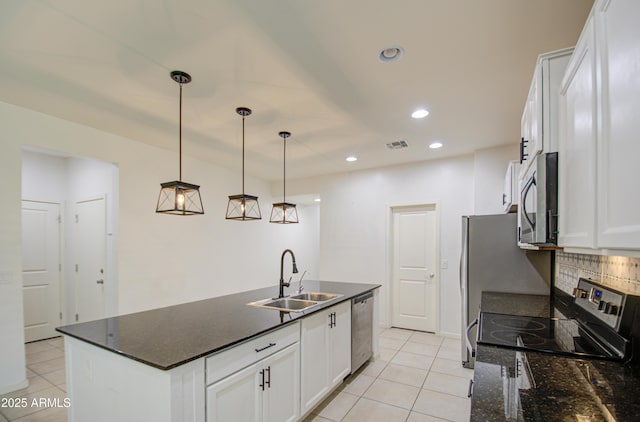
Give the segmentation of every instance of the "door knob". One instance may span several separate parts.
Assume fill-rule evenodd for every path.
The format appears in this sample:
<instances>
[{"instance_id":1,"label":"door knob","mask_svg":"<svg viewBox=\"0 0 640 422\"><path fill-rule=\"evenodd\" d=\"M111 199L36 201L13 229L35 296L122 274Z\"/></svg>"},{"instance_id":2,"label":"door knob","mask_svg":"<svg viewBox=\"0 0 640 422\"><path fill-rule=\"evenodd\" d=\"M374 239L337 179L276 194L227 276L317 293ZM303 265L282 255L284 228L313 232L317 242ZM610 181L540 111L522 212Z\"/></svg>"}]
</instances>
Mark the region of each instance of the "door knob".
<instances>
[{"instance_id":1,"label":"door knob","mask_svg":"<svg viewBox=\"0 0 640 422\"><path fill-rule=\"evenodd\" d=\"M429 278L433 279L435 276L434 272L433 274L432 272L430 275L429 273Z\"/></svg>"},{"instance_id":2,"label":"door knob","mask_svg":"<svg viewBox=\"0 0 640 422\"><path fill-rule=\"evenodd\" d=\"M98 284L104 284L104 280L102 279L98 280L95 282Z\"/></svg>"}]
</instances>

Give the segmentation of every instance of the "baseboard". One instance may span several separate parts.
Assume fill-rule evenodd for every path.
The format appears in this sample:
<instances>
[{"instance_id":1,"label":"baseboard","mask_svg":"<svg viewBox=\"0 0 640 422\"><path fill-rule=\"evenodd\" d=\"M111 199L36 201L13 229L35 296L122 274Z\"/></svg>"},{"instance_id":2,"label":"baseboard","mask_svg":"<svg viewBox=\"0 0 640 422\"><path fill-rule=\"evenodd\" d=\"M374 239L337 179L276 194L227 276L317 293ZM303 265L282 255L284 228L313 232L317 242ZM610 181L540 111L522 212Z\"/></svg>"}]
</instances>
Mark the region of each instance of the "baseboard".
<instances>
[{"instance_id":1,"label":"baseboard","mask_svg":"<svg viewBox=\"0 0 640 422\"><path fill-rule=\"evenodd\" d=\"M25 378L24 380L19 383L13 385L5 386L0 387L0 395L2 395L26 388L30 385L27 379Z\"/></svg>"}]
</instances>

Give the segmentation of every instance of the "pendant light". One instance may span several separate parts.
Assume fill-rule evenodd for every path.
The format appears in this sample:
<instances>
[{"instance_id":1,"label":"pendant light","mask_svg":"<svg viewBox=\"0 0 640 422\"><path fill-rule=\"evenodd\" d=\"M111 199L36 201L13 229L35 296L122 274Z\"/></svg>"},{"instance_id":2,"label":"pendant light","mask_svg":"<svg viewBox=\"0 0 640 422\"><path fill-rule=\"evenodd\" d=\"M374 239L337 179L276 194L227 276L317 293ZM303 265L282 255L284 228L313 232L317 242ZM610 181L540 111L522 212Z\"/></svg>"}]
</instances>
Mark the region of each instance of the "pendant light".
<instances>
[{"instance_id":1,"label":"pendant light","mask_svg":"<svg viewBox=\"0 0 640 422\"><path fill-rule=\"evenodd\" d=\"M254 196L245 194L245 173L244 169L245 159L245 118L252 113L251 109L244 107L240 107L235 110L242 118L242 194L229 196L229 200L226 215L226 219L241 220L239 221L257 220L261 220L261 214L257 196Z\"/></svg>"},{"instance_id":2,"label":"pendant light","mask_svg":"<svg viewBox=\"0 0 640 422\"><path fill-rule=\"evenodd\" d=\"M156 212L177 215L187 215L204 214L204 212L198 185L182 182L182 85L191 82L191 76L185 72L181 71L173 71L169 74L173 80L179 84L180 88L179 117L179 180L165 183L161 183L161 188L157 204Z\"/></svg>"},{"instance_id":3,"label":"pendant light","mask_svg":"<svg viewBox=\"0 0 640 422\"><path fill-rule=\"evenodd\" d=\"M271 213L270 222L273 223L286 224L297 223L299 222L297 213L296 204L286 202L286 140L291 136L290 132L283 131L279 132L279 136L283 138L284 143L283 152L284 150L283 158L283 202L278 203L274 203Z\"/></svg>"}]
</instances>

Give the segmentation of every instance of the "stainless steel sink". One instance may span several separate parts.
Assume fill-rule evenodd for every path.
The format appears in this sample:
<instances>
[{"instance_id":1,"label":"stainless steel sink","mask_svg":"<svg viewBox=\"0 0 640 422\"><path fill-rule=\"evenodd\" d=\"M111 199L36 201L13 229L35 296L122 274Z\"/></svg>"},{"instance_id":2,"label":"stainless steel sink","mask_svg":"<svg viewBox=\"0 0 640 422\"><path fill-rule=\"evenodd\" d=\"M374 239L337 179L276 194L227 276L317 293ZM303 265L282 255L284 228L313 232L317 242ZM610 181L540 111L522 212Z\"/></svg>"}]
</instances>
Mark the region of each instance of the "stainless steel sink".
<instances>
[{"instance_id":1,"label":"stainless steel sink","mask_svg":"<svg viewBox=\"0 0 640 422\"><path fill-rule=\"evenodd\" d=\"M299 299L318 302L324 302L333 299L343 295L327 293L311 292L307 292L294 295L290 297L293 299Z\"/></svg>"},{"instance_id":2,"label":"stainless steel sink","mask_svg":"<svg viewBox=\"0 0 640 422\"><path fill-rule=\"evenodd\" d=\"M270 299L266 299L254 302L249 303L246 305L251 306L277 310L289 312L295 312L304 310L312 307L318 304L316 301L307 300L292 298L288 298Z\"/></svg>"}]
</instances>

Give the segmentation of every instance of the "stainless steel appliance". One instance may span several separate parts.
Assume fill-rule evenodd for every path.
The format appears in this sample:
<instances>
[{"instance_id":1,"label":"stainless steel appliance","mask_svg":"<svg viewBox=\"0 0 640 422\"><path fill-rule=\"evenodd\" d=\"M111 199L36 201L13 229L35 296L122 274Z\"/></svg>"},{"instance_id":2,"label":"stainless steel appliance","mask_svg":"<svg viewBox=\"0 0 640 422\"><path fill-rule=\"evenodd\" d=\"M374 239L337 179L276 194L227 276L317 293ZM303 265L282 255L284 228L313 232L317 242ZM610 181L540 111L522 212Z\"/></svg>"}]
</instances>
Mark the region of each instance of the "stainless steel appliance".
<instances>
[{"instance_id":1,"label":"stainless steel appliance","mask_svg":"<svg viewBox=\"0 0 640 422\"><path fill-rule=\"evenodd\" d=\"M536 155L533 160L522 181L520 196L520 225L518 229L519 242L537 245L557 245L557 224L558 206L557 202L558 192L558 163L557 152Z\"/></svg>"},{"instance_id":2,"label":"stainless steel appliance","mask_svg":"<svg viewBox=\"0 0 640 422\"><path fill-rule=\"evenodd\" d=\"M620 361L626 361L632 358L632 333L635 319L640 311L640 296L626 294L593 281L581 278L577 287L574 291L574 301L568 309L567 315L557 313L551 318L508 315L482 312L480 316L477 343L481 344L525 351L532 351L573 357Z\"/></svg>"},{"instance_id":3,"label":"stainless steel appliance","mask_svg":"<svg viewBox=\"0 0 640 422\"><path fill-rule=\"evenodd\" d=\"M468 341L462 343L462 362L465 367L473 368L474 358L472 351L475 346L475 337L471 332L477 321L476 317L479 311L482 291L529 294L549 295L552 275L551 253L547 251L533 251L520 249L517 245L516 236L517 218L516 214L501 214L499 215L469 216L462 217L462 249L460 265L460 284L462 307L462 337Z\"/></svg>"},{"instance_id":4,"label":"stainless steel appliance","mask_svg":"<svg viewBox=\"0 0 640 422\"><path fill-rule=\"evenodd\" d=\"M372 355L373 316L373 292L369 292L352 299L352 310L351 319L352 323L351 330L352 337L351 350L351 372L353 373L363 365Z\"/></svg>"}]
</instances>

